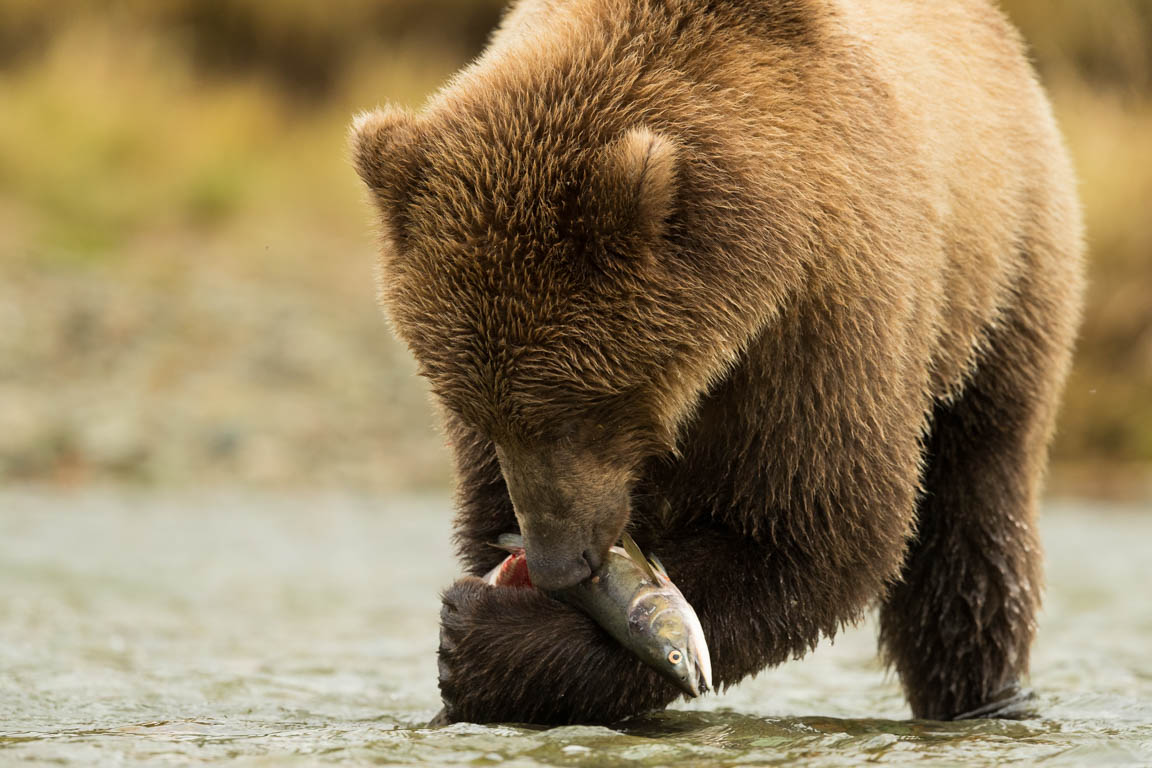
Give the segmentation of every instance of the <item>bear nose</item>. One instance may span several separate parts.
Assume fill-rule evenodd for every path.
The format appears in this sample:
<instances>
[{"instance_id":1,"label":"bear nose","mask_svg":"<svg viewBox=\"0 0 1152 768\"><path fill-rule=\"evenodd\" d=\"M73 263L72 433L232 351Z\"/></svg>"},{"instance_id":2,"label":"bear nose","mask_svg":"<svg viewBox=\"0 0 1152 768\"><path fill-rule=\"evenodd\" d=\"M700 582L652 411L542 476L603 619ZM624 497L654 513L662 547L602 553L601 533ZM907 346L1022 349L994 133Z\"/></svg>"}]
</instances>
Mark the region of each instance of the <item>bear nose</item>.
<instances>
[{"instance_id":1,"label":"bear nose","mask_svg":"<svg viewBox=\"0 0 1152 768\"><path fill-rule=\"evenodd\" d=\"M576 585L589 577L593 569L583 554L565 557L534 557L529 549L527 556L529 573L533 586L548 591L560 591Z\"/></svg>"}]
</instances>

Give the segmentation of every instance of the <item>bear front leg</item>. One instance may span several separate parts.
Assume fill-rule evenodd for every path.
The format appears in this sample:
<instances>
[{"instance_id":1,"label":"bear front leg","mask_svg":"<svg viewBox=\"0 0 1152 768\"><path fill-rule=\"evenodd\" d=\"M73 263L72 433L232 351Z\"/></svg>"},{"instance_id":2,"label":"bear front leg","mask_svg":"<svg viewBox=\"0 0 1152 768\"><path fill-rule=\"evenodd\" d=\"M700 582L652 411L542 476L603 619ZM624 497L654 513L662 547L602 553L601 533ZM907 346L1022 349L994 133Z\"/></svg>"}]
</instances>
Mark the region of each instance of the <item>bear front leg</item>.
<instances>
[{"instance_id":1,"label":"bear front leg","mask_svg":"<svg viewBox=\"0 0 1152 768\"><path fill-rule=\"evenodd\" d=\"M580 611L552 599L534 588L490 587L479 578L461 578L444 593L438 662L444 710L433 724L456 722L513 722L557 725L576 723L611 723L641 712L666 706L681 693L639 660Z\"/></svg>"},{"instance_id":2,"label":"bear front leg","mask_svg":"<svg viewBox=\"0 0 1152 768\"><path fill-rule=\"evenodd\" d=\"M670 704L681 692L636 658L580 611L554 600L535 589L491 587L476 577L457 581L444 595L439 657L441 691L446 708L436 722L529 722L541 724L608 723ZM711 652L714 686L723 689L764 668L802 654L855 618L882 588L883 563L897 562L904 540L879 524L872 536L856 531L867 545L842 558L812 558L805 542L779 532L773 541L761 541L718 524L704 523L654 527L642 518L635 521L634 531L640 547L657 555L698 614Z\"/></svg>"},{"instance_id":3,"label":"bear front leg","mask_svg":"<svg viewBox=\"0 0 1152 768\"><path fill-rule=\"evenodd\" d=\"M1037 496L1064 366L1047 358L1044 344L1012 345L1007 342L1020 331L1007 322L960 400L938 407L928 445L924 495L919 507L918 535L911 544L901 581L893 588L881 610L881 641L888 659L898 671L915 718L1017 717L1027 712L1027 695L1019 688L1027 671L1041 589L1041 549L1035 525Z\"/></svg>"},{"instance_id":4,"label":"bear front leg","mask_svg":"<svg viewBox=\"0 0 1152 768\"><path fill-rule=\"evenodd\" d=\"M455 538L460 559L470 576L456 581L443 595L438 666L444 709L432 723L436 725L460 721L554 724L614 722L636 713L665 706L681 694L626 650L581 611L552 599L535 589L488 586L479 578L507 556L493 544L501 534L519 531L512 504L492 444L447 412L446 423L456 459L459 491Z\"/></svg>"}]
</instances>

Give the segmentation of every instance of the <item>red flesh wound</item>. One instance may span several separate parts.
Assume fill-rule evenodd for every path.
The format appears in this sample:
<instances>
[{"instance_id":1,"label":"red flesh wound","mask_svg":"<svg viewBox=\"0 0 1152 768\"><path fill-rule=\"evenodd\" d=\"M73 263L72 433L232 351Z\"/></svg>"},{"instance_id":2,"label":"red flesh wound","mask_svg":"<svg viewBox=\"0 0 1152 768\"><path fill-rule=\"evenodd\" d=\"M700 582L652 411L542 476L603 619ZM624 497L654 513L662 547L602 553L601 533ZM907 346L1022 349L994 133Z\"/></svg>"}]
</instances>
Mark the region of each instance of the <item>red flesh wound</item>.
<instances>
[{"instance_id":1,"label":"red flesh wound","mask_svg":"<svg viewBox=\"0 0 1152 768\"><path fill-rule=\"evenodd\" d=\"M499 567L494 584L496 586L519 587L532 587L525 554L520 552L508 556Z\"/></svg>"}]
</instances>

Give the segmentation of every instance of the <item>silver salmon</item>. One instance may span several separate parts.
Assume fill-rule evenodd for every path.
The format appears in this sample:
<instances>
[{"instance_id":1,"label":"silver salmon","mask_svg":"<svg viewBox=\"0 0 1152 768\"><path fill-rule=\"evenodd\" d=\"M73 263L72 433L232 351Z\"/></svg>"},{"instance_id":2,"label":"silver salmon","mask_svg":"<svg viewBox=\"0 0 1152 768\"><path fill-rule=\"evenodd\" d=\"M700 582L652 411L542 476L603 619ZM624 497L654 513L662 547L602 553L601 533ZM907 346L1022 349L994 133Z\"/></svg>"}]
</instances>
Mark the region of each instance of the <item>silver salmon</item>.
<instances>
[{"instance_id":1,"label":"silver salmon","mask_svg":"<svg viewBox=\"0 0 1152 768\"><path fill-rule=\"evenodd\" d=\"M590 577L576 586L548 594L583 610L620 643L691 697L696 697L712 688L709 650L696 612L673 583L658 560L646 557L630 536L624 534L621 545L612 547L600 568ZM484 579L493 586L531 587L521 536L505 533L495 545L511 554Z\"/></svg>"}]
</instances>

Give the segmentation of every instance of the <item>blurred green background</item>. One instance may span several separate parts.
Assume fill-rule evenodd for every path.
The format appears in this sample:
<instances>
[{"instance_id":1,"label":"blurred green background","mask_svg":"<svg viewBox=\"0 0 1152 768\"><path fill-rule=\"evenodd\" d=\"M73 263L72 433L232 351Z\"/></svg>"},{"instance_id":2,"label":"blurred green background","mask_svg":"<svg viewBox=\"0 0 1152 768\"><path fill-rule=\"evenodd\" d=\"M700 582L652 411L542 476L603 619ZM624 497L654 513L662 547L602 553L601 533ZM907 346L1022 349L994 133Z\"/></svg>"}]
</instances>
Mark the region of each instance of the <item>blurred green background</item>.
<instances>
[{"instance_id":1,"label":"blurred green background","mask_svg":"<svg viewBox=\"0 0 1152 768\"><path fill-rule=\"evenodd\" d=\"M372 216L346 158L345 129L353 112L387 101L417 106L428 92L479 51L503 4L491 0L0 0L0 479L11 483L315 486L394 490L445 486L449 465L426 394L403 347L393 341L374 303ZM1053 493L1152 497L1152 0L1008 0L1004 5L1029 40L1079 168L1089 229L1091 290L1081 346L1054 452Z\"/></svg>"}]
</instances>

